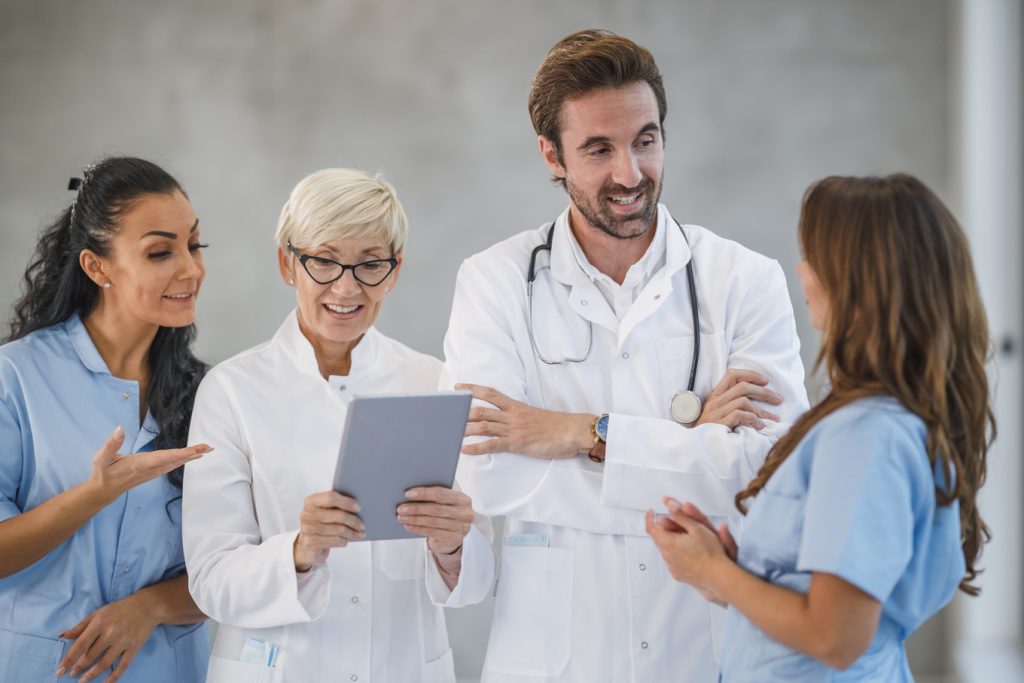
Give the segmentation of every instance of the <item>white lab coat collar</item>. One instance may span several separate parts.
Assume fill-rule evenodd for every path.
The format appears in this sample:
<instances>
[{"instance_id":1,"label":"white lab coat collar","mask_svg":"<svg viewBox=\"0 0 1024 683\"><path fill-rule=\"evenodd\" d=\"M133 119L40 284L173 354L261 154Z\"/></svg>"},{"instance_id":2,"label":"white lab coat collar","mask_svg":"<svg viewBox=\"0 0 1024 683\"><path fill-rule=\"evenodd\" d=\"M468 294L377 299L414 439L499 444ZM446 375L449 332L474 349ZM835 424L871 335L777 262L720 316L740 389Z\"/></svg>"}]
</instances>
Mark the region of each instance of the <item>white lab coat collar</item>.
<instances>
[{"instance_id":1,"label":"white lab coat collar","mask_svg":"<svg viewBox=\"0 0 1024 683\"><path fill-rule=\"evenodd\" d=\"M571 309L578 315L592 324L596 324L616 333L622 344L634 327L659 309L665 300L664 296L673 290L672 278L690 261L691 253L687 241L664 205L659 204L657 229L663 233L665 242L665 265L658 272L654 273L630 309L621 321L600 292L598 286L583 269L577 260L570 240L574 239L569 226L568 208L556 221L550 258L552 278L571 288L567 301Z\"/></svg>"},{"instance_id":2,"label":"white lab coat collar","mask_svg":"<svg viewBox=\"0 0 1024 683\"><path fill-rule=\"evenodd\" d=\"M579 285L585 280L590 280L590 276L585 272L584 267L577 259L573 246L574 239L569 224L569 207L556 220L550 258L551 276L566 285ZM670 277L687 264L691 255L689 246L663 203L659 203L655 238L644 257L657 261L658 254L653 251L659 248L660 240L663 239L666 258L664 275ZM588 260L584 262L596 271ZM586 258L581 249L580 257ZM660 238L656 232L662 233Z\"/></svg>"},{"instance_id":3,"label":"white lab coat collar","mask_svg":"<svg viewBox=\"0 0 1024 683\"><path fill-rule=\"evenodd\" d=\"M297 321L297 311L293 310L285 319L273 337L273 345L280 348L293 362L299 371L305 374L322 378L312 345L302 332ZM371 326L353 349L349 377L356 377L371 371L376 361L380 344L379 333Z\"/></svg>"}]
</instances>

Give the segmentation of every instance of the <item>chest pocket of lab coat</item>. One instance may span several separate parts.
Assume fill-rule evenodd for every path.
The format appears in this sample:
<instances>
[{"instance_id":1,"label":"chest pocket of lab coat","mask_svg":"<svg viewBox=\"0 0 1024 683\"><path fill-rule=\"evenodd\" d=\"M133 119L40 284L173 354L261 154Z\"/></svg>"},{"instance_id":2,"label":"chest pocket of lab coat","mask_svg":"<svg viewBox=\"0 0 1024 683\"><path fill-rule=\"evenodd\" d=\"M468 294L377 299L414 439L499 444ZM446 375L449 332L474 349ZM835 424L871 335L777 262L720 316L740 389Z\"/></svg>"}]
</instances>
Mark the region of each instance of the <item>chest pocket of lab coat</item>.
<instances>
[{"instance_id":1,"label":"chest pocket of lab coat","mask_svg":"<svg viewBox=\"0 0 1024 683\"><path fill-rule=\"evenodd\" d=\"M692 335L661 340L658 344L659 375L661 379L661 393L659 408L664 411L663 417L668 417L669 404L676 394L687 389L693 359L694 343ZM727 368L728 351L725 347L723 332L711 334L700 334L700 352L694 391L704 400L722 378Z\"/></svg>"},{"instance_id":2,"label":"chest pocket of lab coat","mask_svg":"<svg viewBox=\"0 0 1024 683\"><path fill-rule=\"evenodd\" d=\"M281 667L270 668L260 664L248 663L216 656L211 656L206 678L207 683L275 683L280 680Z\"/></svg>"},{"instance_id":3,"label":"chest pocket of lab coat","mask_svg":"<svg viewBox=\"0 0 1024 683\"><path fill-rule=\"evenodd\" d=\"M378 542L374 549L377 555L379 568L391 581L400 581L416 579L423 577L425 557L424 539L401 539Z\"/></svg>"},{"instance_id":4,"label":"chest pocket of lab coat","mask_svg":"<svg viewBox=\"0 0 1024 683\"><path fill-rule=\"evenodd\" d=\"M493 622L484 670L520 675L551 677L559 676L567 665L571 654L574 555L572 549L506 546L502 550L501 567Z\"/></svg>"}]
</instances>

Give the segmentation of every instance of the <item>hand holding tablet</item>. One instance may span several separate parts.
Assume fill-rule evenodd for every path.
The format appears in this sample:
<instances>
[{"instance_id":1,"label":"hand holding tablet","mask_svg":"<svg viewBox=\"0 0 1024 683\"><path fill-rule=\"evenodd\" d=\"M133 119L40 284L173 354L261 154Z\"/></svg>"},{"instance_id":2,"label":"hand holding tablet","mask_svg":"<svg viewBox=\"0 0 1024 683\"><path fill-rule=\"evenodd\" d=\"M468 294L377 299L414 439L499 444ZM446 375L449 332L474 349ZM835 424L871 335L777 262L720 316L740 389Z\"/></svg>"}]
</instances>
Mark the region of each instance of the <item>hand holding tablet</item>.
<instances>
[{"instance_id":1,"label":"hand holding tablet","mask_svg":"<svg viewBox=\"0 0 1024 683\"><path fill-rule=\"evenodd\" d=\"M380 540L429 536L436 539L432 545L447 545L448 537L460 530L473 519L468 497L452 488L472 397L468 391L427 394L357 397L349 405L333 486L335 491L359 503L365 535L348 540ZM408 527L398 520L397 514L404 514ZM407 497L409 491L420 494L421 498ZM407 509L404 513L398 510L399 505Z\"/></svg>"}]
</instances>

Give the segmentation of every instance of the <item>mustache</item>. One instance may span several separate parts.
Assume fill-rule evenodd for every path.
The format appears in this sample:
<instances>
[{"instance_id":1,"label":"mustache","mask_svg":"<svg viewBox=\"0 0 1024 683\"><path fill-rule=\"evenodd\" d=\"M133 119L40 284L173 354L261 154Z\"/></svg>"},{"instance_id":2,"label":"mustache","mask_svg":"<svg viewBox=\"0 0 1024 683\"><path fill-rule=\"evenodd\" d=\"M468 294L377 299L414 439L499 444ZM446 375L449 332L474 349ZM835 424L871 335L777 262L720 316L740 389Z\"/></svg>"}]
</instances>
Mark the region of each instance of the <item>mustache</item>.
<instances>
[{"instance_id":1,"label":"mustache","mask_svg":"<svg viewBox=\"0 0 1024 683\"><path fill-rule=\"evenodd\" d=\"M609 185L602 188L602 193L606 195L617 194L647 193L654 188L654 182L649 178L645 177L637 186L630 188L617 184Z\"/></svg>"}]
</instances>

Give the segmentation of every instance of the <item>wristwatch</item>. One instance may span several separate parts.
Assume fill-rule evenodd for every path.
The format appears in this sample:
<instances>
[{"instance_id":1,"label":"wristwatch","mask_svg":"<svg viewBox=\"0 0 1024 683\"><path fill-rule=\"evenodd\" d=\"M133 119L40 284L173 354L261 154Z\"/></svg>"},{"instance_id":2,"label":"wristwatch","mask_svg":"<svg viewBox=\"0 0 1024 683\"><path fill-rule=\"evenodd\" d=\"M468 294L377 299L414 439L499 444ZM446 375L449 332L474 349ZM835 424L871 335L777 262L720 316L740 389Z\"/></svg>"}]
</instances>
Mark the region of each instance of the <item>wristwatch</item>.
<instances>
[{"instance_id":1,"label":"wristwatch","mask_svg":"<svg viewBox=\"0 0 1024 683\"><path fill-rule=\"evenodd\" d=\"M605 460L605 454L608 428L609 416L606 412L596 418L592 427L594 435L594 446L587 455L593 462L603 463Z\"/></svg>"}]
</instances>

